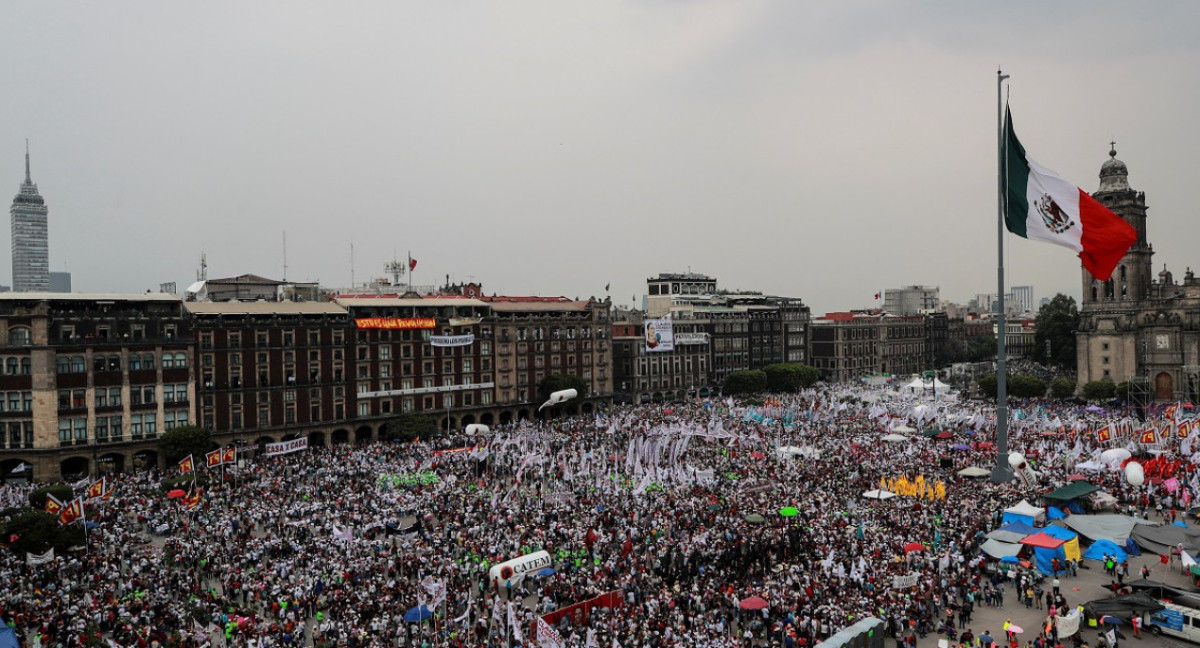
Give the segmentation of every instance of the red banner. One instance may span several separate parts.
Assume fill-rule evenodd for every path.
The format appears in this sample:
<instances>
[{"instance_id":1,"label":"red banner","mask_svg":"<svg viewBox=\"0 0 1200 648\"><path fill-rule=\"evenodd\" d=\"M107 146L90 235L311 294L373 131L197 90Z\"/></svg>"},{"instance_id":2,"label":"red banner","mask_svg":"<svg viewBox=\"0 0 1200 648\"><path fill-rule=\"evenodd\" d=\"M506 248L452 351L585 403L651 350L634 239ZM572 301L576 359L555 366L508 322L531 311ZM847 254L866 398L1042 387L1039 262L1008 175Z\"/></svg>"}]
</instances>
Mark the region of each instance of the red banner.
<instances>
[{"instance_id":1,"label":"red banner","mask_svg":"<svg viewBox=\"0 0 1200 648\"><path fill-rule=\"evenodd\" d=\"M378 317L376 318L357 318L355 322L358 329L434 329L437 327L436 318L392 318Z\"/></svg>"},{"instance_id":2,"label":"red banner","mask_svg":"<svg viewBox=\"0 0 1200 648\"><path fill-rule=\"evenodd\" d=\"M623 591L615 590L591 599L562 608L541 617L545 621L552 626L556 626L559 621L565 617L575 626L584 627L588 625L591 611L595 607L608 608L615 608L624 604ZM536 619L531 627L531 638L536 636L537 624Z\"/></svg>"}]
</instances>

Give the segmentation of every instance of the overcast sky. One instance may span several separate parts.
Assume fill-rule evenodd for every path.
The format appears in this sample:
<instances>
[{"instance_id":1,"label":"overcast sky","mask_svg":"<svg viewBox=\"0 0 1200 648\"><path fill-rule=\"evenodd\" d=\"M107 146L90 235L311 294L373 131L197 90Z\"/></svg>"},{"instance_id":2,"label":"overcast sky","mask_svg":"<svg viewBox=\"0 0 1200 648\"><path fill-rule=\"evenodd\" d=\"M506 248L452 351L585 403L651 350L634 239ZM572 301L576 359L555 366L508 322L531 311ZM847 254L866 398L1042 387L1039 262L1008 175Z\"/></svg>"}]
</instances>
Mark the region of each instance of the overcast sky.
<instances>
[{"instance_id":1,"label":"overcast sky","mask_svg":"<svg viewBox=\"0 0 1200 648\"><path fill-rule=\"evenodd\" d=\"M943 298L961 302L996 289L996 69L1010 73L1015 127L1032 158L1093 192L1112 139L1135 188L1146 192L1156 267L1200 265L1200 215L1189 205L1200 155L1200 2L816 2L782 1L308 2L6 2L0 76L5 95L0 131L0 186L18 192L26 137L32 145L33 177L50 207L50 269L72 271L76 292L141 291L166 281L191 284L204 251L212 278L250 273L281 278L287 234L287 278L343 287L357 281L383 275L385 262L411 254L419 261L414 283L479 280L487 293L602 296L607 282L618 306L640 301L648 276L689 270L717 277L721 286L801 297L818 313L872 305L875 291L910 284L939 285ZM1080 293L1079 261L1065 249L1008 236L1005 241L1008 285L1035 285L1037 297ZM9 250L0 245L0 281L11 282Z\"/></svg>"}]
</instances>

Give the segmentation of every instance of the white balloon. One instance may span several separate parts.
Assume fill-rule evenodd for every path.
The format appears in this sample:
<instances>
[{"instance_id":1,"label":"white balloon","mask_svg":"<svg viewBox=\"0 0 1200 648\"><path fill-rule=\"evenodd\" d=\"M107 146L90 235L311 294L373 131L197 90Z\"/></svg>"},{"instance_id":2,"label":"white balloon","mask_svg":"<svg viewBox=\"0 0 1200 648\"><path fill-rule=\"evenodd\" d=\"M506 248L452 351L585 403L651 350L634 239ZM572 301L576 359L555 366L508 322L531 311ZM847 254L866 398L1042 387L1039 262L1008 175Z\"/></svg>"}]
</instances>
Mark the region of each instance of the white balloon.
<instances>
[{"instance_id":1,"label":"white balloon","mask_svg":"<svg viewBox=\"0 0 1200 648\"><path fill-rule=\"evenodd\" d=\"M1015 468L1019 468L1026 460L1023 454L1018 452L1014 452L1009 454L1008 460L1011 467Z\"/></svg>"},{"instance_id":2,"label":"white balloon","mask_svg":"<svg viewBox=\"0 0 1200 648\"><path fill-rule=\"evenodd\" d=\"M486 433L490 431L489 427L487 425L479 424L470 424L465 427L465 434L471 435L479 433Z\"/></svg>"},{"instance_id":3,"label":"white balloon","mask_svg":"<svg viewBox=\"0 0 1200 648\"><path fill-rule=\"evenodd\" d=\"M577 390L573 389L567 389L551 393L549 399L539 407L539 411L543 408L564 402L578 396Z\"/></svg>"},{"instance_id":4,"label":"white balloon","mask_svg":"<svg viewBox=\"0 0 1200 648\"><path fill-rule=\"evenodd\" d=\"M1145 480L1145 474L1144 469L1140 463L1136 462L1129 462L1125 468L1125 476L1128 483L1134 486L1139 486L1143 484Z\"/></svg>"}]
</instances>

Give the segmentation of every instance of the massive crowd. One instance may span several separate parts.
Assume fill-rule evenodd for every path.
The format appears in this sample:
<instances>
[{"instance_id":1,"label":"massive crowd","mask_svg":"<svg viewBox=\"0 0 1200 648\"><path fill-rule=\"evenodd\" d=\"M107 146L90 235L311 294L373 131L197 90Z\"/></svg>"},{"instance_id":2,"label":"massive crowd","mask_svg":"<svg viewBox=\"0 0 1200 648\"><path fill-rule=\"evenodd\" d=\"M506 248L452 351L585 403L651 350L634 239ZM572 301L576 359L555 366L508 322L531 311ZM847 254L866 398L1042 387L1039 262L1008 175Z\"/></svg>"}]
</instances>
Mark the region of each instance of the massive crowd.
<instances>
[{"instance_id":1,"label":"massive crowd","mask_svg":"<svg viewBox=\"0 0 1200 648\"><path fill-rule=\"evenodd\" d=\"M33 646L248 646L453 647L529 645L535 618L607 594L620 605L572 609L550 619L567 646L810 646L860 619L878 616L901 646L914 634L944 632L957 640L974 607L1004 595L1004 581L977 549L983 534L999 524L1001 509L1028 495L1021 485L960 478L962 467L995 465L994 412L979 403L918 404L878 389L828 388L755 405L717 400L617 408L598 416L552 418L434 442L337 446L251 460L206 487L202 504L187 511L160 487L176 470L111 475L114 497L88 504L88 547L34 567L5 551L0 559L0 613ZM1077 432L1117 414L1046 403L1028 403L1011 425L1011 446L1039 457L1040 488L1064 482L1076 463L1098 452L1091 435ZM552 554L552 568L504 583L488 581L489 566L539 550ZM919 480L929 485L922 495L867 500L862 493L901 480ZM949 440L912 434L910 441L883 444L880 437L905 424L950 432ZM1101 484L1122 500L1138 496L1113 473ZM31 486L4 486L0 502L19 503ZM743 610L752 596L766 600L766 609Z\"/></svg>"}]
</instances>

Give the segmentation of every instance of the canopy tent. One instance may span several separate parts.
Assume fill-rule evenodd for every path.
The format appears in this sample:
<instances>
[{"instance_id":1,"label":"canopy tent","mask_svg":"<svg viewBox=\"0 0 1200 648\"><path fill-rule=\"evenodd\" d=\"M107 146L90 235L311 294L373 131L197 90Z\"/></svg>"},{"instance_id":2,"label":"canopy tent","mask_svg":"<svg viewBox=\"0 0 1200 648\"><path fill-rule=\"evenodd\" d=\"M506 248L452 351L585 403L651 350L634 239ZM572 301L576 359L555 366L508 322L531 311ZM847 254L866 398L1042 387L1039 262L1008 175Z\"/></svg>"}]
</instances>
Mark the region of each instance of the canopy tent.
<instances>
[{"instance_id":1,"label":"canopy tent","mask_svg":"<svg viewBox=\"0 0 1200 648\"><path fill-rule=\"evenodd\" d=\"M1115 556L1118 563L1124 563L1128 558L1128 554L1120 547L1111 541L1102 539L1095 542L1083 553L1083 557L1086 558L1099 561L1104 559L1104 556Z\"/></svg>"},{"instance_id":2,"label":"canopy tent","mask_svg":"<svg viewBox=\"0 0 1200 648\"><path fill-rule=\"evenodd\" d=\"M1075 500L1086 496L1101 489L1086 481L1075 481L1041 497L1045 500L1064 501Z\"/></svg>"},{"instance_id":3,"label":"canopy tent","mask_svg":"<svg viewBox=\"0 0 1200 648\"><path fill-rule=\"evenodd\" d=\"M1153 612L1163 609L1165 606L1144 592L1139 591L1132 594L1111 598L1098 599L1085 603L1084 606L1090 616L1097 618L1106 614L1119 617L1128 618L1148 612Z\"/></svg>"},{"instance_id":4,"label":"canopy tent","mask_svg":"<svg viewBox=\"0 0 1200 648\"><path fill-rule=\"evenodd\" d=\"M1026 537L1036 532L1026 533L1014 532L1001 529L997 529L990 532L985 537L1007 543L1018 543Z\"/></svg>"},{"instance_id":5,"label":"canopy tent","mask_svg":"<svg viewBox=\"0 0 1200 648\"><path fill-rule=\"evenodd\" d=\"M990 470L981 467L971 466L972 467L965 468L957 472L959 476L971 478L985 477L990 475Z\"/></svg>"},{"instance_id":6,"label":"canopy tent","mask_svg":"<svg viewBox=\"0 0 1200 648\"><path fill-rule=\"evenodd\" d=\"M1008 556L1017 556L1022 548L1020 544L1001 541L994 539L987 539L981 546L981 550L996 559L1001 559Z\"/></svg>"},{"instance_id":7,"label":"canopy tent","mask_svg":"<svg viewBox=\"0 0 1200 648\"><path fill-rule=\"evenodd\" d=\"M896 493L881 489L868 490L862 494L863 498L872 499L886 500L897 496Z\"/></svg>"},{"instance_id":8,"label":"canopy tent","mask_svg":"<svg viewBox=\"0 0 1200 648\"><path fill-rule=\"evenodd\" d=\"M1105 465L1101 463L1093 461L1086 461L1075 465L1075 470L1079 472L1097 472L1102 471L1105 467Z\"/></svg>"},{"instance_id":9,"label":"canopy tent","mask_svg":"<svg viewBox=\"0 0 1200 648\"><path fill-rule=\"evenodd\" d=\"M930 391L931 385L929 381L919 377L915 377L914 379L900 388L901 392L907 394L918 394ZM950 393L951 387L947 384L942 382L938 379L934 377L932 385L934 393L941 394Z\"/></svg>"},{"instance_id":10,"label":"canopy tent","mask_svg":"<svg viewBox=\"0 0 1200 648\"><path fill-rule=\"evenodd\" d=\"M1035 525L1038 522L1044 522L1045 518L1045 509L1034 506L1024 499L1017 504L1004 510L1002 521L1003 523L1016 522L1021 522L1031 526Z\"/></svg>"},{"instance_id":11,"label":"canopy tent","mask_svg":"<svg viewBox=\"0 0 1200 648\"><path fill-rule=\"evenodd\" d=\"M1075 560L1077 561L1081 559L1080 547L1077 533L1062 527L1054 526L1048 526L1042 532L1046 534L1065 541L1062 547L1065 557L1069 560Z\"/></svg>"},{"instance_id":12,"label":"canopy tent","mask_svg":"<svg viewBox=\"0 0 1200 648\"><path fill-rule=\"evenodd\" d=\"M1109 540L1120 546L1124 546L1134 528L1140 521L1130 516L1111 514L1071 516L1057 523L1079 533L1086 540L1092 542L1104 539Z\"/></svg>"},{"instance_id":13,"label":"canopy tent","mask_svg":"<svg viewBox=\"0 0 1200 648\"><path fill-rule=\"evenodd\" d=\"M1200 551L1200 530L1183 528L1169 525L1165 526L1138 525L1132 531L1130 536L1142 549L1162 555L1170 555L1170 549L1182 543L1185 550L1194 555Z\"/></svg>"},{"instance_id":14,"label":"canopy tent","mask_svg":"<svg viewBox=\"0 0 1200 648\"><path fill-rule=\"evenodd\" d=\"M1043 532L1023 538L1021 544L1033 547L1038 570L1046 574L1053 574L1053 559L1058 557L1060 564L1065 564L1066 556L1063 547L1065 541Z\"/></svg>"},{"instance_id":15,"label":"canopy tent","mask_svg":"<svg viewBox=\"0 0 1200 648\"><path fill-rule=\"evenodd\" d=\"M885 442L900 442L907 441L910 439L908 437L898 434L893 433L884 436L880 439Z\"/></svg>"}]
</instances>

